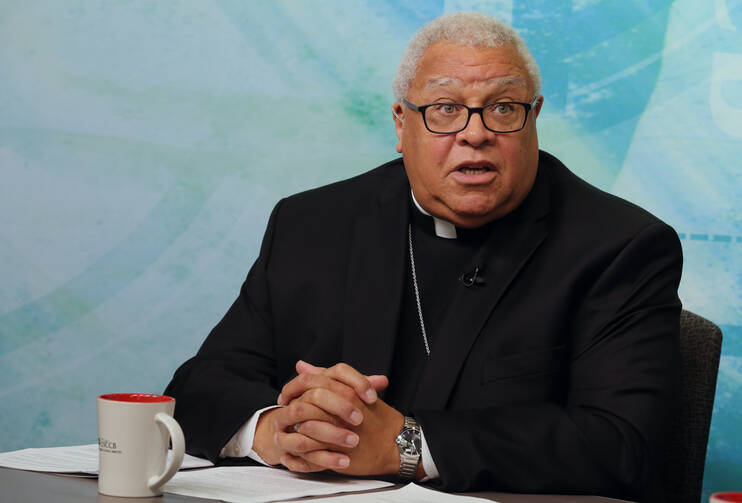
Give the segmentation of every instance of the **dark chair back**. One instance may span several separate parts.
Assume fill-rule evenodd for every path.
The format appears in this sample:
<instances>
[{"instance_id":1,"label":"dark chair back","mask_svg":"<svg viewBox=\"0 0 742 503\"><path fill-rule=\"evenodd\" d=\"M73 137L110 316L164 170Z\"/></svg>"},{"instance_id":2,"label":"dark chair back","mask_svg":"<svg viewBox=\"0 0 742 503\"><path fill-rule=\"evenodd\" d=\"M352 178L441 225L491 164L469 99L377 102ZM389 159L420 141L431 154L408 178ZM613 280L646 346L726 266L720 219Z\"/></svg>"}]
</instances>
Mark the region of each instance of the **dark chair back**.
<instances>
[{"instance_id":1,"label":"dark chair back","mask_svg":"<svg viewBox=\"0 0 742 503\"><path fill-rule=\"evenodd\" d=\"M682 310L680 320L678 392L671 421L663 477L667 502L690 503L700 503L705 460L721 350L722 334L718 326L702 317L688 311Z\"/></svg>"}]
</instances>

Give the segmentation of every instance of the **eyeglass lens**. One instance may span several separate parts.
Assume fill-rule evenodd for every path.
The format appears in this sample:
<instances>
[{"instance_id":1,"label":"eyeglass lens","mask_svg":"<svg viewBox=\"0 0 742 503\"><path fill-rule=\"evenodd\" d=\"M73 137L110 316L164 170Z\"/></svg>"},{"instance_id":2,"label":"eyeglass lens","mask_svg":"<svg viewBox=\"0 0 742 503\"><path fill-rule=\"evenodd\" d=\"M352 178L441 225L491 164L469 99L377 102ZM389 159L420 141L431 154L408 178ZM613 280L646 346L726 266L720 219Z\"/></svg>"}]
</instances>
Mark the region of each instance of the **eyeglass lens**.
<instances>
[{"instance_id":1,"label":"eyeglass lens","mask_svg":"<svg viewBox=\"0 0 742 503\"><path fill-rule=\"evenodd\" d=\"M461 130L466 126L469 115L468 109L463 105L447 103L432 105L425 109L425 121L430 130L437 133L451 133ZM495 103L485 107L481 114L486 128L500 132L508 132L520 129L525 125L526 107L517 103Z\"/></svg>"}]
</instances>

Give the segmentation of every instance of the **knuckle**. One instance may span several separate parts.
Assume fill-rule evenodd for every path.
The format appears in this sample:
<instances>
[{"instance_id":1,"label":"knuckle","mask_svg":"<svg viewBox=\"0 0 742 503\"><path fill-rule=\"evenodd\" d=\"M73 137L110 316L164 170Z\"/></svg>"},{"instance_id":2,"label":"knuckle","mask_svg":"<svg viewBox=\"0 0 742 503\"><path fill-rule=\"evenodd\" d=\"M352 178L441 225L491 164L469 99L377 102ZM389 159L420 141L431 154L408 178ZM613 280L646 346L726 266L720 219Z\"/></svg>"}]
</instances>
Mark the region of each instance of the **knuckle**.
<instances>
[{"instance_id":1,"label":"knuckle","mask_svg":"<svg viewBox=\"0 0 742 503\"><path fill-rule=\"evenodd\" d=\"M302 423L301 429L301 433L310 438L318 439L322 436L323 422L316 420L309 420Z\"/></svg>"},{"instance_id":2,"label":"knuckle","mask_svg":"<svg viewBox=\"0 0 742 503\"><path fill-rule=\"evenodd\" d=\"M354 410L355 410L355 408L352 404L348 403L343 403L340 408L340 414L344 417L349 418Z\"/></svg>"},{"instance_id":3,"label":"knuckle","mask_svg":"<svg viewBox=\"0 0 742 503\"><path fill-rule=\"evenodd\" d=\"M303 373L298 375L297 380L297 381L301 386L306 388L307 387L311 386L313 380L313 376L311 374Z\"/></svg>"},{"instance_id":4,"label":"knuckle","mask_svg":"<svg viewBox=\"0 0 742 503\"><path fill-rule=\"evenodd\" d=\"M284 464L289 470L294 471L303 471L305 463L301 459L291 456L287 456L285 460L284 459Z\"/></svg>"},{"instance_id":5,"label":"knuckle","mask_svg":"<svg viewBox=\"0 0 742 503\"><path fill-rule=\"evenodd\" d=\"M318 403L322 402L325 397L326 390L322 388L314 388L306 392L308 400L313 403Z\"/></svg>"},{"instance_id":6,"label":"knuckle","mask_svg":"<svg viewBox=\"0 0 742 503\"><path fill-rule=\"evenodd\" d=\"M305 420L301 422L300 429L301 430L297 433L304 437L313 438L314 438L313 429L310 421Z\"/></svg>"},{"instance_id":7,"label":"knuckle","mask_svg":"<svg viewBox=\"0 0 742 503\"><path fill-rule=\"evenodd\" d=\"M325 453L322 451L314 451L316 452L311 452L305 455L306 460L314 465L327 466L327 463Z\"/></svg>"},{"instance_id":8,"label":"knuckle","mask_svg":"<svg viewBox=\"0 0 742 503\"><path fill-rule=\"evenodd\" d=\"M290 391L291 389L291 381L283 385L283 386L280 393L285 397Z\"/></svg>"},{"instance_id":9,"label":"knuckle","mask_svg":"<svg viewBox=\"0 0 742 503\"><path fill-rule=\"evenodd\" d=\"M328 434L331 438L331 442L336 445L345 445L346 441L346 438L348 434L345 430L335 428Z\"/></svg>"},{"instance_id":10,"label":"knuckle","mask_svg":"<svg viewBox=\"0 0 742 503\"><path fill-rule=\"evenodd\" d=\"M297 434L293 442L294 446L294 450L297 452L305 452L309 450L308 440L304 436Z\"/></svg>"},{"instance_id":11,"label":"knuckle","mask_svg":"<svg viewBox=\"0 0 742 503\"><path fill-rule=\"evenodd\" d=\"M310 466L308 462L303 459L299 461L299 467L297 471L303 472L304 473L312 471Z\"/></svg>"},{"instance_id":12,"label":"knuckle","mask_svg":"<svg viewBox=\"0 0 742 503\"><path fill-rule=\"evenodd\" d=\"M346 385L338 383L335 383L332 388L333 393L334 392L343 398L347 400L351 400L355 397L356 393L354 389Z\"/></svg>"},{"instance_id":13,"label":"knuckle","mask_svg":"<svg viewBox=\"0 0 742 503\"><path fill-rule=\"evenodd\" d=\"M343 395L343 396L346 400L346 401L350 403L354 403L358 400L358 396L356 391L351 388L347 388Z\"/></svg>"},{"instance_id":14,"label":"knuckle","mask_svg":"<svg viewBox=\"0 0 742 503\"><path fill-rule=\"evenodd\" d=\"M326 436L325 432L326 426L320 421L316 420L306 421L307 422L302 423L302 434L313 439L317 441L323 441Z\"/></svg>"},{"instance_id":15,"label":"knuckle","mask_svg":"<svg viewBox=\"0 0 742 503\"><path fill-rule=\"evenodd\" d=\"M283 422L283 426L287 426L291 424L295 421L296 415L296 404L293 403L285 408L285 418Z\"/></svg>"},{"instance_id":16,"label":"knuckle","mask_svg":"<svg viewBox=\"0 0 742 503\"><path fill-rule=\"evenodd\" d=\"M285 426L291 422L291 407L282 407L279 411L274 418L274 425L277 430L282 430Z\"/></svg>"},{"instance_id":17,"label":"knuckle","mask_svg":"<svg viewBox=\"0 0 742 503\"><path fill-rule=\"evenodd\" d=\"M302 418L306 415L308 407L308 405L304 402L298 401L295 406L294 409L294 413L296 414L296 418L298 419Z\"/></svg>"},{"instance_id":18,"label":"knuckle","mask_svg":"<svg viewBox=\"0 0 742 503\"><path fill-rule=\"evenodd\" d=\"M302 415L303 410L305 406L300 402L293 402L288 408L287 418L288 420L287 422L289 425L298 422Z\"/></svg>"},{"instance_id":19,"label":"knuckle","mask_svg":"<svg viewBox=\"0 0 742 503\"><path fill-rule=\"evenodd\" d=\"M309 390L305 391L300 397L301 402L306 403L314 403L314 398L316 393L313 388Z\"/></svg>"}]
</instances>

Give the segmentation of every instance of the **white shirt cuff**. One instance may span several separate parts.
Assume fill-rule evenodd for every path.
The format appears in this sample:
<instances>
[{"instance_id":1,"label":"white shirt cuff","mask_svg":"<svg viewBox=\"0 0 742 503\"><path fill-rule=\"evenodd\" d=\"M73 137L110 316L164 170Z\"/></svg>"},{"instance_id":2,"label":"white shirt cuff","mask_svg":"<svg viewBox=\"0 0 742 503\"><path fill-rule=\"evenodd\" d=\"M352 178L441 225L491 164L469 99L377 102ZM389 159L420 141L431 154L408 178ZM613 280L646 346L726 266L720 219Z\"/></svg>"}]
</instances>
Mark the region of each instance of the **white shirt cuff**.
<instances>
[{"instance_id":1,"label":"white shirt cuff","mask_svg":"<svg viewBox=\"0 0 742 503\"><path fill-rule=\"evenodd\" d=\"M261 414L264 412L278 407L277 405L267 407L257 411L247 421L235 434L223 448L220 453L220 458L231 457L237 458L246 456L266 466L272 466L265 462L252 448L258 421Z\"/></svg>"},{"instance_id":2,"label":"white shirt cuff","mask_svg":"<svg viewBox=\"0 0 742 503\"><path fill-rule=\"evenodd\" d=\"M424 433L421 426L420 430L421 434L422 462L424 471L426 475L421 481L422 482L428 481L434 479L439 478L439 473L433 459L427 444Z\"/></svg>"}]
</instances>

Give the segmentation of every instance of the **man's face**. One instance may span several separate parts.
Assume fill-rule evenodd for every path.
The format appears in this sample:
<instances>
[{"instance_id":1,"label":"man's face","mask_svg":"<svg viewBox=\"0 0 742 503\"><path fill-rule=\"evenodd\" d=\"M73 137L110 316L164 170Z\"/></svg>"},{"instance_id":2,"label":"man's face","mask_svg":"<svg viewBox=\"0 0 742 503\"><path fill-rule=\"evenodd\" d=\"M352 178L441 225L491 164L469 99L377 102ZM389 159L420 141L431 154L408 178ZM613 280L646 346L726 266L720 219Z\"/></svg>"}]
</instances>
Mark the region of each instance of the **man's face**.
<instances>
[{"instance_id":1,"label":"man's face","mask_svg":"<svg viewBox=\"0 0 742 503\"><path fill-rule=\"evenodd\" d=\"M503 216L516 208L529 192L535 179L538 160L538 144L535 121L543 101L540 97L535 107L531 110L524 130L513 133L493 133L485 128L479 114L473 114L467 127L458 133L441 135L429 132L424 125L422 114L398 103L393 106L394 111L403 121L395 120L398 139L397 151L402 153L408 178L417 202L430 213L462 227L477 227ZM453 102L473 106L480 106L498 101L514 101L530 103L534 97L533 84L528 75L524 61L512 47L482 48L465 47L439 41L428 48L421 59L407 96L408 101L418 106L438 102Z\"/></svg>"}]
</instances>

